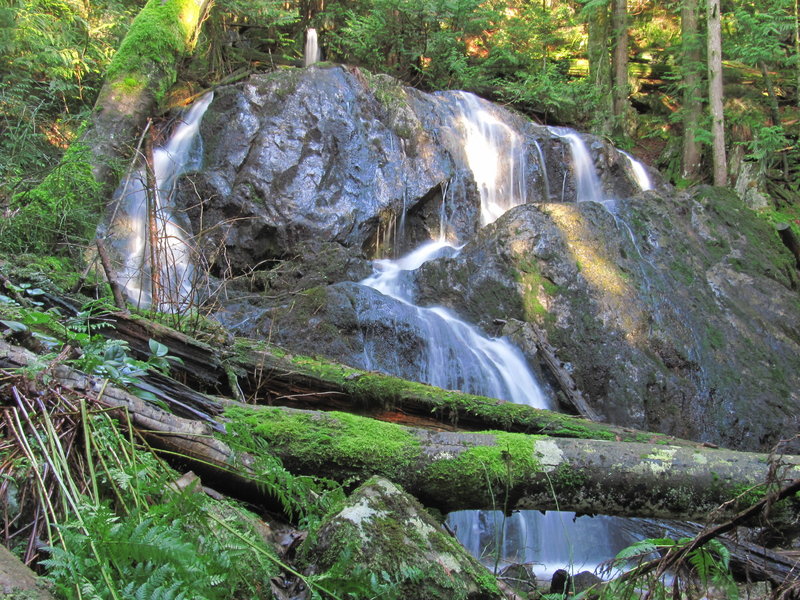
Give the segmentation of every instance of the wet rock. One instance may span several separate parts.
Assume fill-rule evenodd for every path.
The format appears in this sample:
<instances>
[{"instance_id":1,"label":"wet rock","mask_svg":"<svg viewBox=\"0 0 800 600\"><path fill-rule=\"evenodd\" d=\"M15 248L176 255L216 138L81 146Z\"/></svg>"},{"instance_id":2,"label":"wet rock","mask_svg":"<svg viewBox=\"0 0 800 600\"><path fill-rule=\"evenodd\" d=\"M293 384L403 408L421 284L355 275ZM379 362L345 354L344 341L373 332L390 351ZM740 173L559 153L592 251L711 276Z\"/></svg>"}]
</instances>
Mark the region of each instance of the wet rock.
<instances>
[{"instance_id":1,"label":"wet rock","mask_svg":"<svg viewBox=\"0 0 800 600\"><path fill-rule=\"evenodd\" d=\"M383 221L431 195L454 176L456 170L449 154L434 142L429 128L436 123L423 124L418 114L426 114L429 122L438 115L436 98L402 87L391 79L370 77L358 70L336 67L289 71L251 77L246 83L219 90L203 121L201 132L205 143L204 167L185 188L185 204L189 206L195 231L205 231L205 245L223 251L227 265L238 271L264 260L286 253L304 240L321 239L362 247L373 241Z\"/></svg>"},{"instance_id":2,"label":"wet rock","mask_svg":"<svg viewBox=\"0 0 800 600\"><path fill-rule=\"evenodd\" d=\"M432 381L418 370L432 334L419 324L414 308L345 281L362 279L368 272L365 256L393 256L441 233L466 245L458 255L433 259L412 276L417 304L444 307L493 336L514 320L529 324L536 336L510 332L542 378L549 381L535 337L545 341L566 373L594 411L611 422L744 449L767 449L800 429L800 305L797 300L798 276L790 255L769 226L757 219L735 195L706 188L678 194L655 179L655 191L639 193L629 160L598 138L582 135L603 188L604 203L577 202L570 146L558 132L532 124L487 102L480 105L491 119L521 132L528 203L510 210L493 224L478 230L478 190L466 162L464 130L455 91L428 95L354 69L335 67L262 75L220 91L203 122L206 167L185 188L200 196L185 196L195 230L205 231L201 250L213 273L228 282L238 275L217 316L240 334L265 337L298 352L324 355L360 368L384 370L402 377Z\"/></svg>"},{"instance_id":3,"label":"wet rock","mask_svg":"<svg viewBox=\"0 0 800 600\"><path fill-rule=\"evenodd\" d=\"M553 573L549 592L552 594L559 594L565 597L575 595L581 594L602 583L602 579L593 573L586 571L582 571L574 575L570 575L565 569L559 569Z\"/></svg>"},{"instance_id":4,"label":"wet rock","mask_svg":"<svg viewBox=\"0 0 800 600\"><path fill-rule=\"evenodd\" d=\"M331 570L353 590L358 597L371 597L390 590L390 596L412 600L454 600L458 599L481 600L504 598L490 572L464 550L421 506L415 499L387 480L376 476L359 487L336 513L326 519L321 526L301 547L301 557L314 562L310 566L316 573Z\"/></svg>"},{"instance_id":5,"label":"wet rock","mask_svg":"<svg viewBox=\"0 0 800 600\"><path fill-rule=\"evenodd\" d=\"M521 594L528 594L536 591L537 579L531 564L520 564L516 563L504 568L497 578Z\"/></svg>"},{"instance_id":6,"label":"wet rock","mask_svg":"<svg viewBox=\"0 0 800 600\"><path fill-rule=\"evenodd\" d=\"M651 192L604 207L597 203L527 205L513 209L477 235L457 256L428 263L418 272L419 302L444 304L473 321L487 324L518 319L533 324L555 351L593 408L611 422L742 448L765 449L800 428L797 417L800 356L800 309L796 295L797 277L788 254L768 225L755 218L735 195L705 188L688 197L664 196ZM537 361L534 339L518 343L533 362Z\"/></svg>"}]
</instances>

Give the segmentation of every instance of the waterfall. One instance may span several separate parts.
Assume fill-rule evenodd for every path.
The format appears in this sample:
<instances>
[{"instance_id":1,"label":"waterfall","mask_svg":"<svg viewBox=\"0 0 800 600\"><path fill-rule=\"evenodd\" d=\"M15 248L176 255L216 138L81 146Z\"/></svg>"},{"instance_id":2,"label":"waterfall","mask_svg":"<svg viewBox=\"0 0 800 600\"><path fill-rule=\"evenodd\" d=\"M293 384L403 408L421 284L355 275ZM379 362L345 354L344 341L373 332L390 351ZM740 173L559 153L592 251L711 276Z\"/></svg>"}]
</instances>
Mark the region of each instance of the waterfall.
<instances>
[{"instance_id":1,"label":"waterfall","mask_svg":"<svg viewBox=\"0 0 800 600\"><path fill-rule=\"evenodd\" d=\"M635 181L640 189L640 191L648 191L653 189L653 185L649 174L643 164L628 153L622 150L618 150L628 161Z\"/></svg>"},{"instance_id":2,"label":"waterfall","mask_svg":"<svg viewBox=\"0 0 800 600\"><path fill-rule=\"evenodd\" d=\"M525 152L521 137L518 132L495 116L489 103L472 94L457 91L456 100L460 113L460 123L465 132L463 144L467 162L477 185L481 200L480 225L484 226L493 222L509 209L526 201Z\"/></svg>"},{"instance_id":3,"label":"waterfall","mask_svg":"<svg viewBox=\"0 0 800 600\"><path fill-rule=\"evenodd\" d=\"M605 200L602 188L595 166L585 142L575 130L562 127L550 127L549 130L557 136L568 141L572 156L572 167L576 184L578 202L587 201L601 203Z\"/></svg>"},{"instance_id":4,"label":"waterfall","mask_svg":"<svg viewBox=\"0 0 800 600\"><path fill-rule=\"evenodd\" d=\"M174 199L175 184L179 176L201 167L202 145L198 133L201 120L214 95L210 93L197 100L187 112L166 143L154 149L152 155L154 189L149 189L146 168L142 167L128 175L114 194L116 208L110 224L115 233L114 247L124 258L124 265L117 277L131 303L141 307L150 307L157 297L157 309L166 312L177 312L191 305L194 300L194 266L191 258L190 231L188 221L175 210ZM159 267L153 271L152 260L155 255ZM150 242L156 240L155 249Z\"/></svg>"},{"instance_id":5,"label":"waterfall","mask_svg":"<svg viewBox=\"0 0 800 600\"><path fill-rule=\"evenodd\" d=\"M442 307L420 307L413 304L415 271L427 262L445 256L455 256L460 249L446 241L443 212L440 239L425 243L399 260L374 260L374 275L360 282L412 308L425 341L418 354L417 380L447 389L458 389L465 392L499 398L540 408L549 408L546 397L520 351L503 338L489 338ZM612 557L628 540L615 539L612 517L577 517L572 513L552 511L545 514L535 511L518 511L507 517L496 511L459 511L448 516L448 523L464 546L489 566L502 565L512 562L536 563L540 572L551 573L558 568L595 568L599 563ZM525 201L525 160L521 136L493 113L490 105L470 94L459 92L452 96L463 139L464 159L472 172L481 197L481 226L493 222L507 210ZM560 136L570 140L581 199L602 199L599 181L584 142L573 132L559 132ZM365 358L370 361L372 342L365 339Z\"/></svg>"},{"instance_id":6,"label":"waterfall","mask_svg":"<svg viewBox=\"0 0 800 600\"><path fill-rule=\"evenodd\" d=\"M306 32L306 39L304 55L304 61L306 68L320 61L320 50L318 44L318 36L315 28L309 28Z\"/></svg>"}]
</instances>

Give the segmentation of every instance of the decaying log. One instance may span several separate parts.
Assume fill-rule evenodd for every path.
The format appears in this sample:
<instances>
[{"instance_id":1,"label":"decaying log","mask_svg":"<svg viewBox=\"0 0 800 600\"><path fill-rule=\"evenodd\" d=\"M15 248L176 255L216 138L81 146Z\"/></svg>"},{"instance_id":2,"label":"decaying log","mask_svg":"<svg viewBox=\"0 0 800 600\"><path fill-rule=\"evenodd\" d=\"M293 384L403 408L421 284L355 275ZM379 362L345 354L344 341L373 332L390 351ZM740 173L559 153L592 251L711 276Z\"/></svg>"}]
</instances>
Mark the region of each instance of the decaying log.
<instances>
[{"instance_id":1,"label":"decaying log","mask_svg":"<svg viewBox=\"0 0 800 600\"><path fill-rule=\"evenodd\" d=\"M54 600L54 596L49 593L44 585L29 568L4 546L0 544L0 597L11 599L16 598L32 600Z\"/></svg>"},{"instance_id":2,"label":"decaying log","mask_svg":"<svg viewBox=\"0 0 800 600\"><path fill-rule=\"evenodd\" d=\"M771 468L769 455L707 448L626 442L556 438L510 433L458 433L408 428L342 413L325 413L282 408L244 406L219 400L232 407L226 413L238 427L248 427L292 472L358 483L378 474L396 482L425 503L446 512L468 508L557 509L588 513L704 520L720 504L727 503L713 514L717 520L747 507L747 496L740 493L763 484ZM58 384L94 398L103 390L102 403L127 409L136 428L157 446L181 454L197 468L254 488L246 463L216 437L210 423L178 417L146 403L131 394L60 364L50 370ZM0 365L21 365L33 359L34 354L0 340ZM800 477L800 456L782 456L781 480Z\"/></svg>"},{"instance_id":3,"label":"decaying log","mask_svg":"<svg viewBox=\"0 0 800 600\"><path fill-rule=\"evenodd\" d=\"M556 350L547 340L541 329L531 323L514 320L510 320L504 330L504 335L514 336L515 329L524 329L527 339L533 340L538 354L546 365L550 373L555 379L565 399L581 416L592 421L601 421L600 417L588 403L571 375L564 366L563 362L557 358Z\"/></svg>"}]
</instances>

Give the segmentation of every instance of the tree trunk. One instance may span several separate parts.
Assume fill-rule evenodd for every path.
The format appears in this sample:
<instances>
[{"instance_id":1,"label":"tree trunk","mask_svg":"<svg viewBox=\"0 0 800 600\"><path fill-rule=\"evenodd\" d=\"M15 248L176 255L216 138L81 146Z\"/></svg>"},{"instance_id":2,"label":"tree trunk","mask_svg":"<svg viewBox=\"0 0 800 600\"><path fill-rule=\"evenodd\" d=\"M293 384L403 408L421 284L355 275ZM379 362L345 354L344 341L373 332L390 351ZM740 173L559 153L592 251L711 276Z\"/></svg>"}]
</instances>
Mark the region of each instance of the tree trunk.
<instances>
[{"instance_id":1,"label":"tree trunk","mask_svg":"<svg viewBox=\"0 0 800 600\"><path fill-rule=\"evenodd\" d=\"M91 161L95 178L109 192L117 185L118 160L131 157L136 140L148 117L153 116L169 89L176 81L179 60L192 52L209 0L149 0L137 16L109 66L92 115L90 126L82 140L91 152Z\"/></svg>"},{"instance_id":2,"label":"tree trunk","mask_svg":"<svg viewBox=\"0 0 800 600\"><path fill-rule=\"evenodd\" d=\"M683 87L683 132L682 165L682 177L690 182L698 181L701 161L700 145L695 138L696 132L699 125L702 112L701 89L701 47L698 23L698 11L697 0L684 0L681 11L682 61Z\"/></svg>"},{"instance_id":3,"label":"tree trunk","mask_svg":"<svg viewBox=\"0 0 800 600\"><path fill-rule=\"evenodd\" d=\"M794 5L794 41L796 65L796 103L799 108L800 106L800 0L795 0Z\"/></svg>"},{"instance_id":4,"label":"tree trunk","mask_svg":"<svg viewBox=\"0 0 800 600\"><path fill-rule=\"evenodd\" d=\"M619 135L624 135L626 131L626 119L628 115L628 96L629 92L628 79L628 49L627 0L614 0L612 16L612 27L615 41L615 45L612 59L614 78L613 97L614 130Z\"/></svg>"},{"instance_id":5,"label":"tree trunk","mask_svg":"<svg viewBox=\"0 0 800 600\"><path fill-rule=\"evenodd\" d=\"M594 7L587 15L589 76L596 94L595 125L595 133L602 135L607 135L611 133L611 119L613 111L613 106L611 90L612 86L612 75L608 44L610 37L608 4Z\"/></svg>"},{"instance_id":6,"label":"tree trunk","mask_svg":"<svg viewBox=\"0 0 800 600\"><path fill-rule=\"evenodd\" d=\"M721 25L720 0L707 0L708 58L709 97L712 125L713 184L717 186L725 186L727 182L727 163L725 141L723 106L723 89L721 43Z\"/></svg>"},{"instance_id":7,"label":"tree trunk","mask_svg":"<svg viewBox=\"0 0 800 600\"><path fill-rule=\"evenodd\" d=\"M258 438L260 448L270 448L291 472L359 483L377 474L396 482L427 504L447 512L462 509L555 509L591 513L704 520L736 513L764 488L774 462L768 455L707 448L625 442L554 438L502 432L474 433L446 432L402 427L344 413L324 413L281 408L255 407L219 400L216 404L228 404L224 424L228 432L240 439ZM258 495L258 486L248 466L250 457L237 455L214 434L223 424L219 418L203 422L175 416L97 378L84 375L59 364L48 371L59 385L130 413L135 427L154 445L179 455L182 462L238 491ZM34 354L0 340L0 366L23 366L36 358ZM800 476L800 456L781 456L777 483Z\"/></svg>"}]
</instances>

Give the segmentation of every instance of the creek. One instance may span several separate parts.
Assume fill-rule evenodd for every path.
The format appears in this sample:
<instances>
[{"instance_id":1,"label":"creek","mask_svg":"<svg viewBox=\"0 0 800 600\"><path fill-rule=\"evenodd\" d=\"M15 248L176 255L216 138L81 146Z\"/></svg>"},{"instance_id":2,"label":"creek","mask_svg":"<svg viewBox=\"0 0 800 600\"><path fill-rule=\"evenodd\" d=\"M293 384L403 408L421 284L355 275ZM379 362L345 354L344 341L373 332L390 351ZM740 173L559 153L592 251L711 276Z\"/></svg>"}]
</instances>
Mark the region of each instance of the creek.
<instances>
[{"instance_id":1,"label":"creek","mask_svg":"<svg viewBox=\"0 0 800 600\"><path fill-rule=\"evenodd\" d=\"M185 116L175 135L153 154L168 158L169 173L154 167L157 193L147 200L147 172L134 173L116 194L119 202L110 230L116 251L124 257L126 288L132 302L181 312L210 298L221 306L214 316L237 335L266 338L299 354L320 354L336 361L441 386L551 409L565 406L531 336L513 337L512 322L536 327L592 408L613 423L746 447L762 445L781 433L793 405L792 386L773 392L780 410L764 411L753 400L765 392L749 381L765 381L773 363L797 361L793 283L781 265L765 271L766 261L744 262L751 252L745 243L762 235L728 198L712 196L679 197L632 157L593 137L537 124L465 92L422 93L348 67L317 67L263 76L219 90L204 119L198 102ZM470 551L491 567L530 561L540 573L559 568L590 569L630 542L629 526L617 519L525 511L506 516L492 511L451 514L447 522ZM151 239L170 241L159 268L150 269ZM773 312L749 310L768 294ZM215 297L198 290L222 289ZM192 229L206 237L196 244Z\"/></svg>"}]
</instances>

